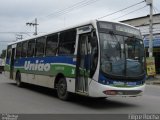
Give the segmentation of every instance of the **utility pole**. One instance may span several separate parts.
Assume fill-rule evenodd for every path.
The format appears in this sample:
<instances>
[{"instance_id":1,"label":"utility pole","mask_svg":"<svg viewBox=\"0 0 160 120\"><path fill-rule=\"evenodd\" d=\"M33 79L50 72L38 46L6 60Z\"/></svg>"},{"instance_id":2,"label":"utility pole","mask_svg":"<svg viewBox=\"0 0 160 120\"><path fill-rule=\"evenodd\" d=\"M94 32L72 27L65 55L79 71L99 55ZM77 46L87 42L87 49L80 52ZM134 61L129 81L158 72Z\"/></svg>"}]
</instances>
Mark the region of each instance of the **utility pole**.
<instances>
[{"instance_id":1,"label":"utility pole","mask_svg":"<svg viewBox=\"0 0 160 120\"><path fill-rule=\"evenodd\" d=\"M150 35L149 38L150 38L149 43L149 47L148 51L149 53L149 57L153 57L153 0L145 0L147 5L151 6L150 7L150 14L149 25L150 23L149 30Z\"/></svg>"},{"instance_id":2,"label":"utility pole","mask_svg":"<svg viewBox=\"0 0 160 120\"><path fill-rule=\"evenodd\" d=\"M37 18L35 18L35 35L37 35L37 24L38 26L37 22Z\"/></svg>"},{"instance_id":3,"label":"utility pole","mask_svg":"<svg viewBox=\"0 0 160 120\"><path fill-rule=\"evenodd\" d=\"M16 42L18 40L22 40L23 39L23 35L19 34L16 34L17 38L16 36Z\"/></svg>"},{"instance_id":4,"label":"utility pole","mask_svg":"<svg viewBox=\"0 0 160 120\"><path fill-rule=\"evenodd\" d=\"M147 75L151 77L155 77L156 73L155 64L155 60L153 56L153 0L145 0L147 5L151 6L150 7L150 12L149 25L150 23L149 27L149 31L150 35L149 38L150 38L149 42L149 46L148 53L149 51L149 56L150 57L146 58L147 70Z\"/></svg>"},{"instance_id":5,"label":"utility pole","mask_svg":"<svg viewBox=\"0 0 160 120\"><path fill-rule=\"evenodd\" d=\"M35 18L35 22L33 23L34 22L29 23L29 22L25 24L27 25L35 27L35 31L34 35L37 35L37 27L39 24L37 22L37 18Z\"/></svg>"}]
</instances>

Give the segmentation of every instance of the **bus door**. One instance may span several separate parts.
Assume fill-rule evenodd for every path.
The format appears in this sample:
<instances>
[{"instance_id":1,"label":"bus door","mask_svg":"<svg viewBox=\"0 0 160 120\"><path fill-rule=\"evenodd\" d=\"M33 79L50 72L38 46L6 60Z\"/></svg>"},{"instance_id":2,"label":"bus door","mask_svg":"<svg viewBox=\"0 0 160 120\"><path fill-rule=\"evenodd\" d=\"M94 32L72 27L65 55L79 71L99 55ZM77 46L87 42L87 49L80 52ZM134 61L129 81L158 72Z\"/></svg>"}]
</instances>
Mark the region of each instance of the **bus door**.
<instances>
[{"instance_id":1,"label":"bus door","mask_svg":"<svg viewBox=\"0 0 160 120\"><path fill-rule=\"evenodd\" d=\"M89 51L90 47L89 42L89 34L83 34L79 35L78 49L77 56L76 74L76 92L85 93L83 94L88 94L88 81L90 65L90 58Z\"/></svg>"},{"instance_id":2,"label":"bus door","mask_svg":"<svg viewBox=\"0 0 160 120\"><path fill-rule=\"evenodd\" d=\"M10 78L13 79L14 66L15 58L14 60L15 54L15 47L12 46L11 54L10 61Z\"/></svg>"}]
</instances>

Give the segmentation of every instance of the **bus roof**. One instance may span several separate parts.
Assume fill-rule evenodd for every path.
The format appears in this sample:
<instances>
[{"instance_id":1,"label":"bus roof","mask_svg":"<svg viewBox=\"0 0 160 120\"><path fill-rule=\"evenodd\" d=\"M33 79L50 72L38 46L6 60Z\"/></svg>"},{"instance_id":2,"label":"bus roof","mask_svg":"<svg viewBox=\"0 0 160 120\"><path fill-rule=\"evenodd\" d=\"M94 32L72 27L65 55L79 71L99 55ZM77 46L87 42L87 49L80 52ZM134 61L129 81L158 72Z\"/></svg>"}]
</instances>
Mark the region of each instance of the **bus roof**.
<instances>
[{"instance_id":1,"label":"bus roof","mask_svg":"<svg viewBox=\"0 0 160 120\"><path fill-rule=\"evenodd\" d=\"M52 32L47 33L34 36L30 37L31 38L24 39L17 41L9 43L7 44L10 45L15 44L21 42L33 39L40 37L49 35L55 33L56 33L70 29L76 28L86 25L92 24L93 26L97 24L95 23L102 20L92 20L85 22L83 22L83 23L72 26L71 26L64 28L59 29ZM107 21L103 20L101 21L103 22L108 22L120 24L135 28L136 29L138 28L135 27L124 23L118 22L113 21L115 22L112 21Z\"/></svg>"}]
</instances>

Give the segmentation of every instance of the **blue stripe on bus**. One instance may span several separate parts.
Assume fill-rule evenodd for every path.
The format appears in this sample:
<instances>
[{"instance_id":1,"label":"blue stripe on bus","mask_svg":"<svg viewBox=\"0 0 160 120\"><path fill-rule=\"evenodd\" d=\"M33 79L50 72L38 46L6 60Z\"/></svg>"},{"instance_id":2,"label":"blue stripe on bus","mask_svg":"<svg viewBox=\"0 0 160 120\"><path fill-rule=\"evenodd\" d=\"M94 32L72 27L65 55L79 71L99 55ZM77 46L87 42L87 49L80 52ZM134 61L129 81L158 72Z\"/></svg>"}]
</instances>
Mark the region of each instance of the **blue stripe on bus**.
<instances>
[{"instance_id":1,"label":"blue stripe on bus","mask_svg":"<svg viewBox=\"0 0 160 120\"><path fill-rule=\"evenodd\" d=\"M18 67L23 66L24 66L25 61L30 61L31 63L35 63L37 59L39 62L46 63L64 63L69 64L76 65L76 62L72 60L74 59L72 58L76 58L73 56L55 56L53 57L34 57L28 58L30 57L26 58L20 58L17 60L15 60L15 62L14 66ZM9 60L7 58L6 63L7 64L9 64Z\"/></svg>"}]
</instances>

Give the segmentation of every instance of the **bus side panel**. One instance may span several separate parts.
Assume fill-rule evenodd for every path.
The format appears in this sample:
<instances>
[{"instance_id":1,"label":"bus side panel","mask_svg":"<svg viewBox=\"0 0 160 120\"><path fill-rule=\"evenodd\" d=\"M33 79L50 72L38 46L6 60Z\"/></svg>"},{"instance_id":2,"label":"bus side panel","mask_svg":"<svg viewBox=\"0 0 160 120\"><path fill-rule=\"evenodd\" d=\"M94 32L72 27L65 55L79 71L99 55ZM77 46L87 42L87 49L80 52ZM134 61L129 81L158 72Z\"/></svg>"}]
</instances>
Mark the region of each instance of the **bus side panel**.
<instances>
[{"instance_id":1,"label":"bus side panel","mask_svg":"<svg viewBox=\"0 0 160 120\"><path fill-rule=\"evenodd\" d=\"M54 88L55 78L56 77L53 77L41 75L28 74L22 73L21 75L22 79L22 83L23 82L27 83L41 86L50 88ZM67 91L74 93L75 93L75 79L73 78L66 78L67 84Z\"/></svg>"},{"instance_id":2,"label":"bus side panel","mask_svg":"<svg viewBox=\"0 0 160 120\"><path fill-rule=\"evenodd\" d=\"M15 64L15 71L20 70L21 73L33 74L40 75L54 76L58 74L59 73L61 73L65 75L63 76L70 77L75 77L75 74L76 62L73 61L74 57L72 56L57 56L55 57L43 57L35 58L37 57L33 58L20 58Z\"/></svg>"},{"instance_id":3,"label":"bus side panel","mask_svg":"<svg viewBox=\"0 0 160 120\"><path fill-rule=\"evenodd\" d=\"M50 88L54 88L54 79L56 78L42 75L38 75L32 74L21 73L21 78L22 82L28 83L41 86Z\"/></svg>"},{"instance_id":4,"label":"bus side panel","mask_svg":"<svg viewBox=\"0 0 160 120\"><path fill-rule=\"evenodd\" d=\"M76 61L73 59L76 57L72 56L54 56L56 57L51 57L27 58L20 58L15 64L15 71L20 71L21 75L21 81L24 82L33 84L47 87L52 88L54 88L54 82L56 75L58 75L60 73L64 75L66 79L68 88L66 89L71 92L75 92L75 77Z\"/></svg>"},{"instance_id":5,"label":"bus side panel","mask_svg":"<svg viewBox=\"0 0 160 120\"><path fill-rule=\"evenodd\" d=\"M75 78L66 78L67 84L67 91L74 93L75 93Z\"/></svg>"}]
</instances>

